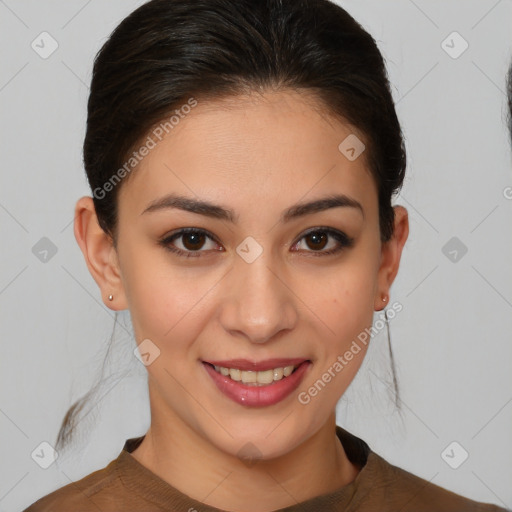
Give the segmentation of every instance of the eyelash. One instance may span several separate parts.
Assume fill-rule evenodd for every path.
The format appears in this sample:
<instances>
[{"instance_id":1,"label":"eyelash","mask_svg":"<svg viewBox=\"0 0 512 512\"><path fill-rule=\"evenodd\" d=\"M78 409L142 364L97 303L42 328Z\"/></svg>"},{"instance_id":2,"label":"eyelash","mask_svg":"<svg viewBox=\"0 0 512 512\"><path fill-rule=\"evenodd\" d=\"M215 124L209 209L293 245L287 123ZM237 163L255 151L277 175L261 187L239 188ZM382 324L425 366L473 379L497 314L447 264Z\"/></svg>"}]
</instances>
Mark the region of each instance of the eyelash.
<instances>
[{"instance_id":1,"label":"eyelash","mask_svg":"<svg viewBox=\"0 0 512 512\"><path fill-rule=\"evenodd\" d=\"M327 227L318 227L307 231L297 242L299 242L308 235L315 233L325 233L331 236L341 244L338 247L327 251L316 251L310 250L304 252L311 252L313 256L328 256L339 252L346 248L351 248L354 244L354 239L348 236L344 233ZM181 257L200 257L200 252L207 252L202 250L192 251L185 251L170 245L174 240L184 235L189 233L204 234L213 241L217 243L219 242L205 230L197 228L183 228L177 232L160 240L159 244L169 251L176 254Z\"/></svg>"}]
</instances>

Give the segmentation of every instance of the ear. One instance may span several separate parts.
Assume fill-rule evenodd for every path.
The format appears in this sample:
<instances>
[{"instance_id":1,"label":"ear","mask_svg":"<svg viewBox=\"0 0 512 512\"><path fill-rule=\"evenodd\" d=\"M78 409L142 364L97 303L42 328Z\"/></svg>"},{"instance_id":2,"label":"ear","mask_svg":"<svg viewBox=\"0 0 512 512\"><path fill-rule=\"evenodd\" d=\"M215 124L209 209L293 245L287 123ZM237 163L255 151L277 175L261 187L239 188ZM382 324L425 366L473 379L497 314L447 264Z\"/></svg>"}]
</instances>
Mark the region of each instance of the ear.
<instances>
[{"instance_id":1,"label":"ear","mask_svg":"<svg viewBox=\"0 0 512 512\"><path fill-rule=\"evenodd\" d=\"M377 289L378 293L375 299L374 311L380 311L386 307L387 303L382 301L382 294L389 295L389 290L398 272L402 251L409 233L408 211L403 207L398 205L394 207L394 232L392 237L389 241L382 243L381 262L378 274L378 285Z\"/></svg>"},{"instance_id":2,"label":"ear","mask_svg":"<svg viewBox=\"0 0 512 512\"><path fill-rule=\"evenodd\" d=\"M75 237L85 259L88 268L93 278L100 288L103 301L106 306L113 310L127 309L127 304L119 264L118 256L111 237L105 233L99 225L92 197L85 196L79 199L75 207L74 230ZM109 295L114 296L112 301L108 300Z\"/></svg>"}]
</instances>

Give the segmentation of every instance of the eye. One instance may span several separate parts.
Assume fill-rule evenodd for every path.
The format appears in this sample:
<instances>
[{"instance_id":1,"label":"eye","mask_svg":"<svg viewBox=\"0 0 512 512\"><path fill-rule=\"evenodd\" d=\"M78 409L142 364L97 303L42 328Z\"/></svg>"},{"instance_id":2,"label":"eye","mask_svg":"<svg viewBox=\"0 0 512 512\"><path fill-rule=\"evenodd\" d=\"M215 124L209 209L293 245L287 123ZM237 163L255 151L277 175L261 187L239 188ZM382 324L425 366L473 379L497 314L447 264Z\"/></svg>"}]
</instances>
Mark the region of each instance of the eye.
<instances>
[{"instance_id":1,"label":"eye","mask_svg":"<svg viewBox=\"0 0 512 512\"><path fill-rule=\"evenodd\" d=\"M326 227L317 227L310 230L301 237L298 243L294 245L295 248L303 239L306 243L307 246L315 250L306 252L312 252L312 256L323 256L337 253L346 248L352 247L354 244L354 239L348 236L343 232ZM326 247L326 242L329 238L333 238L337 242L334 246L327 250L322 250Z\"/></svg>"},{"instance_id":2,"label":"eye","mask_svg":"<svg viewBox=\"0 0 512 512\"><path fill-rule=\"evenodd\" d=\"M314 256L321 256L333 254L341 251L342 249L354 246L354 239L348 236L343 232L326 227L318 227L312 229L305 233L293 247L298 246L302 240L306 240L306 245L314 250L304 252L310 252ZM184 257L199 257L201 252L207 252L200 250L208 239L218 245L218 243L213 236L209 234L204 230L197 228L183 228L177 232L158 241L165 249ZM326 242L329 238L333 239L337 242L334 246L327 250L322 250L326 247ZM174 245L175 240L183 239L180 241L181 248ZM213 247L209 250L222 251L224 250Z\"/></svg>"},{"instance_id":3,"label":"eye","mask_svg":"<svg viewBox=\"0 0 512 512\"><path fill-rule=\"evenodd\" d=\"M201 252L205 252L199 250L204 244L205 238L214 241L214 238L205 231L197 228L184 228L172 235L164 238L159 243L166 249L181 256L188 257L199 257ZM181 244L183 249L172 245L174 241L181 238L182 239Z\"/></svg>"}]
</instances>

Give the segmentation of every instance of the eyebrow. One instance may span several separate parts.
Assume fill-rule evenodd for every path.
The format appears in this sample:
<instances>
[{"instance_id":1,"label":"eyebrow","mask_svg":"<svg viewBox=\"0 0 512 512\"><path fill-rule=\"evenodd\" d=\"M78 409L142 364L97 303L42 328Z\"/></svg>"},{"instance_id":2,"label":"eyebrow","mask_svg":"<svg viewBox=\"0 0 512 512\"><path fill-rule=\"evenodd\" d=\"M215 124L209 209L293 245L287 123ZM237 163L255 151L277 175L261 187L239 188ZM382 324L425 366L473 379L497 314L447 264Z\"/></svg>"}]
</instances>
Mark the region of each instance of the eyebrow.
<instances>
[{"instance_id":1,"label":"eyebrow","mask_svg":"<svg viewBox=\"0 0 512 512\"><path fill-rule=\"evenodd\" d=\"M150 203L141 214L168 209L179 209L216 219L224 220L234 223L238 223L238 216L231 210L210 202L195 199L175 194L169 194ZM356 200L344 194L337 194L328 196L306 203L298 203L288 208L282 213L280 221L285 222L311 214L321 212L332 208L341 207L348 207L357 209L365 218L363 206Z\"/></svg>"}]
</instances>

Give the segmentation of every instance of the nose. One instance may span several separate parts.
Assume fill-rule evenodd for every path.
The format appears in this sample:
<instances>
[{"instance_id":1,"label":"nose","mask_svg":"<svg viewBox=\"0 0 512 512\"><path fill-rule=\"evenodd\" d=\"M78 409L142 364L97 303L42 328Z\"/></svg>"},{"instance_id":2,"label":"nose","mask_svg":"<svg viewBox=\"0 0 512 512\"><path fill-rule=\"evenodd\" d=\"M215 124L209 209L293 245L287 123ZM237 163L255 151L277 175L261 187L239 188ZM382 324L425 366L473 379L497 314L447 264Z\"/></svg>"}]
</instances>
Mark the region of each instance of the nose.
<instances>
[{"instance_id":1,"label":"nose","mask_svg":"<svg viewBox=\"0 0 512 512\"><path fill-rule=\"evenodd\" d=\"M292 330L297 323L298 315L296 304L298 299L291 288L286 282L286 277L264 252L255 261L248 263L241 258L237 258L223 285L226 291L222 295L220 321L225 330L233 336L245 337L252 343L265 343L277 337L281 332Z\"/></svg>"}]
</instances>

